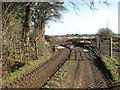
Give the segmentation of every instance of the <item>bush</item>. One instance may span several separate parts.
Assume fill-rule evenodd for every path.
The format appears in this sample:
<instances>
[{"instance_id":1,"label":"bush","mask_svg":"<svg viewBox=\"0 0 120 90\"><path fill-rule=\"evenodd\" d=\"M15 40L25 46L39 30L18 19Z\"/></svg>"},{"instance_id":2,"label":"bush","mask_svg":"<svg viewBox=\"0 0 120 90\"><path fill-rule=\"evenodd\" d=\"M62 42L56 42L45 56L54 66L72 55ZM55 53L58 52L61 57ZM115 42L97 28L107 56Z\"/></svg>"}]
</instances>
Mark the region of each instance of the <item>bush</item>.
<instances>
[{"instance_id":1,"label":"bush","mask_svg":"<svg viewBox=\"0 0 120 90\"><path fill-rule=\"evenodd\" d=\"M100 28L96 34L97 36L102 38L103 37L107 37L107 38L115 36L114 35L114 34L111 29L107 28Z\"/></svg>"}]
</instances>

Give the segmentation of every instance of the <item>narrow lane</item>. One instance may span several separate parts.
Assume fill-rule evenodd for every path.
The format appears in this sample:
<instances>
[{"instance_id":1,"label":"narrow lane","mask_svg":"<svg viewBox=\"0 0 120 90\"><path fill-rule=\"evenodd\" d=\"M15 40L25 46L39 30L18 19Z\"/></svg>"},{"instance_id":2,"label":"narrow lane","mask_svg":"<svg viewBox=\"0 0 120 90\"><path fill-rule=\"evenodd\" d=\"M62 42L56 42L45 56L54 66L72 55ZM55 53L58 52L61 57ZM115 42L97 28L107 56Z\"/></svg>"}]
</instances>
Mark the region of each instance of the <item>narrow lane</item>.
<instances>
[{"instance_id":1,"label":"narrow lane","mask_svg":"<svg viewBox=\"0 0 120 90\"><path fill-rule=\"evenodd\" d=\"M70 73L73 73L69 75L68 79L72 79L68 81L71 81L71 83L66 82L66 86L65 84L63 88L106 88L107 86L106 81L103 74L102 73L98 68L95 63L95 59L96 61L97 59L91 51L83 48L81 47L75 47L73 51L74 57L74 63L72 67L73 67Z\"/></svg>"}]
</instances>

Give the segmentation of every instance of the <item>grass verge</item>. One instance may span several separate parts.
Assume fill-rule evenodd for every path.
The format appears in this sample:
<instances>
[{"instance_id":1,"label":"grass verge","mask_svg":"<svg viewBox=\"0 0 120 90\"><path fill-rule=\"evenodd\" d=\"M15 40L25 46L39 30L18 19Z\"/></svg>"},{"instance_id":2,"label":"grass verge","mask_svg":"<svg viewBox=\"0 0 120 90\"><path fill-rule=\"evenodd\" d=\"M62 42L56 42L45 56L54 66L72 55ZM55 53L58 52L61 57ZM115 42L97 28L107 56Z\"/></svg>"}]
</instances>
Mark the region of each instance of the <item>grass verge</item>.
<instances>
[{"instance_id":1,"label":"grass verge","mask_svg":"<svg viewBox=\"0 0 120 90\"><path fill-rule=\"evenodd\" d=\"M67 78L67 75L70 71L70 66L72 66L73 62L73 60L67 60L65 63L56 73L47 83L45 86L45 87L42 88L61 88L61 83L62 85L63 81L64 83Z\"/></svg>"},{"instance_id":2,"label":"grass verge","mask_svg":"<svg viewBox=\"0 0 120 90\"><path fill-rule=\"evenodd\" d=\"M2 78L2 83L6 83L10 80L12 80L18 76L29 70L33 68L40 63L44 61L45 61L45 59L51 54L48 54L50 53L46 54L42 56L37 60L33 60L25 62L25 65L22 67L18 69L20 70L17 70L8 74L7 76Z\"/></svg>"},{"instance_id":3,"label":"grass verge","mask_svg":"<svg viewBox=\"0 0 120 90\"><path fill-rule=\"evenodd\" d=\"M119 83L120 81L119 71L120 63L116 60L114 58L108 57L108 58L104 56L102 56L102 58L107 68L108 69L109 69L113 77L114 82L112 83L116 82L114 83Z\"/></svg>"},{"instance_id":4,"label":"grass verge","mask_svg":"<svg viewBox=\"0 0 120 90\"><path fill-rule=\"evenodd\" d=\"M120 43L118 42L112 42L113 47L120 47Z\"/></svg>"}]
</instances>

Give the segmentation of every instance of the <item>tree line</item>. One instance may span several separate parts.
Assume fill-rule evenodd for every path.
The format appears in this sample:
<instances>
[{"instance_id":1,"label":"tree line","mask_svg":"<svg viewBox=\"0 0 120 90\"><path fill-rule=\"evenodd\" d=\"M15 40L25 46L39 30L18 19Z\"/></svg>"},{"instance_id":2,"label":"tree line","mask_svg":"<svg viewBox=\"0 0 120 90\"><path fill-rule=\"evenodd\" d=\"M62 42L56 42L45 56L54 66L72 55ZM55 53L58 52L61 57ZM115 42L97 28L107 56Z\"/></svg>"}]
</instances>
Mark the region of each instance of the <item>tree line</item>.
<instances>
[{"instance_id":1,"label":"tree line","mask_svg":"<svg viewBox=\"0 0 120 90\"><path fill-rule=\"evenodd\" d=\"M35 54L36 60L38 56L37 54L41 49L41 47L44 47L45 35L45 27L49 22L53 21L57 22L56 21L60 20L64 11L67 11L68 7L67 9L64 3L66 2L2 2L2 29L1 34L2 50L2 54L3 66L7 67L12 65L12 61L14 57L15 58L19 56L24 56L22 57L23 61L25 59L23 58L26 54L32 57L34 57L31 55ZM77 4L73 2L66 3L74 8L74 10L77 10ZM90 0L89 5L90 9L95 9L94 4L94 0ZM101 2L106 3L106 2L101 1ZM33 49L34 53L30 51L32 51ZM29 51L29 54L28 52Z\"/></svg>"},{"instance_id":2,"label":"tree line","mask_svg":"<svg viewBox=\"0 0 120 90\"><path fill-rule=\"evenodd\" d=\"M6 68L12 65L12 62L16 62L14 61L18 56L22 56L22 60L26 59L24 58L23 58L26 54L32 57L33 57L33 53L34 53L37 60L38 54L38 53L41 49L41 47L44 47L44 40L45 29L45 25L50 21L56 21L60 19L63 11L67 10L66 9L63 5L63 2L2 2L2 29L1 33L2 43L2 53L3 65L3 70L5 65ZM34 51L35 52L30 52L30 51ZM17 54L18 53L20 54Z\"/></svg>"},{"instance_id":3,"label":"tree line","mask_svg":"<svg viewBox=\"0 0 120 90\"><path fill-rule=\"evenodd\" d=\"M22 42L29 42L30 39L38 40L36 39L40 36L38 35L44 35L45 29L45 25L50 21L55 21L60 20L61 17L63 12L67 10L63 1L61 2L2 2L2 35L3 43L5 39L10 38L7 40L13 40L14 36L13 32L18 35L16 36L20 38L24 41ZM95 2L94 0L90 0L87 4L85 1L81 0L85 4L91 9L95 9ZM67 2L68 5L73 6L71 7L75 9L73 10L77 10L79 4L76 4L76 2ZM97 0L100 2L107 4L107 0Z\"/></svg>"}]
</instances>

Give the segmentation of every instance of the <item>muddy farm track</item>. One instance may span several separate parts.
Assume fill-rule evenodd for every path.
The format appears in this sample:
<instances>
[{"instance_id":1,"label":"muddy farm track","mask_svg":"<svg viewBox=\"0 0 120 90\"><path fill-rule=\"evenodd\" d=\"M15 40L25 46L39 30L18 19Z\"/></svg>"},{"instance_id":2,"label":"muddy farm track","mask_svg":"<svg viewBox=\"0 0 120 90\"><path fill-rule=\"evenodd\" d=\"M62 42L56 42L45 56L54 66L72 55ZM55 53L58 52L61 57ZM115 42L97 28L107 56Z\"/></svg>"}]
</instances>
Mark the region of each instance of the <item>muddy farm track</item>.
<instances>
[{"instance_id":1,"label":"muddy farm track","mask_svg":"<svg viewBox=\"0 0 120 90\"><path fill-rule=\"evenodd\" d=\"M56 69L59 69L62 64L65 63L66 59L67 60L69 54L69 50L67 49L63 49L65 50L61 50L56 53L52 58L41 65L41 64L36 67L32 70L29 71L24 74L22 74L22 75L18 77L14 80L9 83L3 85L4 88L41 88L44 83L58 70Z\"/></svg>"},{"instance_id":2,"label":"muddy farm track","mask_svg":"<svg viewBox=\"0 0 120 90\"><path fill-rule=\"evenodd\" d=\"M110 84L110 77L109 73L103 64L99 57L95 56L95 54L90 50L85 49L87 48L79 47L75 47L71 53L69 52L71 51L67 48L63 49L59 51L49 60L41 65L41 64L34 68L34 69L27 72L9 83L3 85L3 87L14 88L40 88L48 81L50 77L54 76L55 72L67 61L70 53L73 58L70 60L74 60L74 63L72 64L70 73L69 73L66 81L63 85L62 88L80 88L84 89L89 88L108 88Z\"/></svg>"},{"instance_id":3,"label":"muddy farm track","mask_svg":"<svg viewBox=\"0 0 120 90\"><path fill-rule=\"evenodd\" d=\"M71 69L72 69L69 75L68 74L68 78L66 82L64 83L63 88L83 88L81 89L88 88L107 88L109 85L110 84L108 79L106 79L105 74L107 74L107 71L104 71L104 74L101 69L102 69L103 66L102 65L100 66L99 67L100 63L96 61L99 59L90 51L88 51L85 49L80 47L76 47L74 50L73 54L75 58L73 59L74 61L74 63Z\"/></svg>"}]
</instances>

